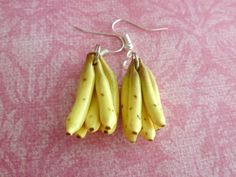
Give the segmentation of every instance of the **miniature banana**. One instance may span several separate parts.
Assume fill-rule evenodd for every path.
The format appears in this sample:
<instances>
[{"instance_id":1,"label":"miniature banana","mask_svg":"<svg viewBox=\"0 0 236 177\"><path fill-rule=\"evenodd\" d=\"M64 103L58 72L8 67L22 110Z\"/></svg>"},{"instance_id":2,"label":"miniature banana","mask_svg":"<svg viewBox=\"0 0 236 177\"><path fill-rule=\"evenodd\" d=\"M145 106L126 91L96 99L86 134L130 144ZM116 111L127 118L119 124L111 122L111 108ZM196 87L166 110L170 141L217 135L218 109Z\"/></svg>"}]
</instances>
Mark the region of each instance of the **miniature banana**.
<instances>
[{"instance_id":1,"label":"miniature banana","mask_svg":"<svg viewBox=\"0 0 236 177\"><path fill-rule=\"evenodd\" d=\"M88 130L85 126L84 124L76 133L76 137L81 138L81 139L85 138L86 134L87 134Z\"/></svg>"},{"instance_id":2,"label":"miniature banana","mask_svg":"<svg viewBox=\"0 0 236 177\"><path fill-rule=\"evenodd\" d=\"M154 126L148 114L147 113L145 105L143 103L142 108L142 125L141 136L145 139L151 141L153 141L155 137L156 133Z\"/></svg>"},{"instance_id":3,"label":"miniature banana","mask_svg":"<svg viewBox=\"0 0 236 177\"><path fill-rule=\"evenodd\" d=\"M131 63L131 65L129 77L129 84L128 103L128 112L127 129L131 131L132 131L133 134L138 134L140 131L142 126L141 117L142 102L142 98L141 83L140 78L135 66L136 64L134 59Z\"/></svg>"},{"instance_id":4,"label":"miniature banana","mask_svg":"<svg viewBox=\"0 0 236 177\"><path fill-rule=\"evenodd\" d=\"M151 79L151 77L147 68L143 63L144 62L140 62L139 73L141 80L142 90L144 102L147 109L147 111L150 116L153 123L161 127L165 126L166 122L162 107L159 92L156 86L156 87L152 85L156 85L156 80Z\"/></svg>"},{"instance_id":5,"label":"miniature banana","mask_svg":"<svg viewBox=\"0 0 236 177\"><path fill-rule=\"evenodd\" d=\"M94 89L95 77L94 67L93 66L94 54L91 53L87 55L87 58L84 66L84 70L82 72L78 86L76 98L76 100L71 111L68 116L67 120L66 121L66 130L67 134L72 135L78 130L81 128L85 120L89 107Z\"/></svg>"},{"instance_id":6,"label":"miniature banana","mask_svg":"<svg viewBox=\"0 0 236 177\"><path fill-rule=\"evenodd\" d=\"M138 140L137 139L138 135L136 134L134 134L126 128L124 128L124 133L125 137L129 142L134 143Z\"/></svg>"},{"instance_id":7,"label":"miniature banana","mask_svg":"<svg viewBox=\"0 0 236 177\"><path fill-rule=\"evenodd\" d=\"M119 114L119 90L118 85L117 78L115 74L106 62L102 56L101 55L100 59L104 72L108 80L110 87L113 100L113 103L116 113L117 118Z\"/></svg>"},{"instance_id":8,"label":"miniature banana","mask_svg":"<svg viewBox=\"0 0 236 177\"><path fill-rule=\"evenodd\" d=\"M85 127L91 132L95 132L99 129L100 125L99 112L98 108L98 104L96 96L96 92L95 89L92 97L92 100L89 108L88 113L86 117L85 123Z\"/></svg>"},{"instance_id":9,"label":"miniature banana","mask_svg":"<svg viewBox=\"0 0 236 177\"><path fill-rule=\"evenodd\" d=\"M138 136L131 133L133 132L128 132L127 126L128 122L128 105L129 89L129 75L131 66L130 66L127 71L123 78L122 82L121 93L121 110L122 116L123 128L123 132L126 139L131 142L136 142L137 137Z\"/></svg>"},{"instance_id":10,"label":"miniature banana","mask_svg":"<svg viewBox=\"0 0 236 177\"><path fill-rule=\"evenodd\" d=\"M108 130L109 129L106 129L102 124L100 127L100 131L106 134L110 135L114 133L116 129L117 125L116 123L112 128Z\"/></svg>"},{"instance_id":11,"label":"miniature banana","mask_svg":"<svg viewBox=\"0 0 236 177\"><path fill-rule=\"evenodd\" d=\"M138 134L133 134L132 131L128 130L127 126L128 124L128 109L129 91L129 83L130 71L132 66L130 64L130 66L127 71L124 77L123 78L122 82L121 95L121 103L122 115L123 129L124 135L127 140L132 143L135 143L137 139Z\"/></svg>"},{"instance_id":12,"label":"miniature banana","mask_svg":"<svg viewBox=\"0 0 236 177\"><path fill-rule=\"evenodd\" d=\"M121 111L122 115L123 129L124 135L126 134L125 129L127 129L128 119L128 103L129 81L129 75L130 67L129 67L126 73L123 78L122 82L121 95Z\"/></svg>"},{"instance_id":13,"label":"miniature banana","mask_svg":"<svg viewBox=\"0 0 236 177\"><path fill-rule=\"evenodd\" d=\"M108 130L113 128L117 122L117 118L116 113L114 108L112 96L108 80L103 70L100 60L98 60L96 66L95 64L96 83L95 85L96 89L97 97L99 106L100 118L102 125Z\"/></svg>"},{"instance_id":14,"label":"miniature banana","mask_svg":"<svg viewBox=\"0 0 236 177\"><path fill-rule=\"evenodd\" d=\"M162 107L160 96L158 87L156 81L155 77L152 72L147 66L146 68L149 74L151 81L153 89L154 89L156 98L159 98L160 103L161 107L161 110L163 110ZM155 130L159 130L162 128L156 124L153 124L155 129Z\"/></svg>"},{"instance_id":15,"label":"miniature banana","mask_svg":"<svg viewBox=\"0 0 236 177\"><path fill-rule=\"evenodd\" d=\"M153 124L154 127L156 131L161 130L159 129L163 128L155 124Z\"/></svg>"}]
</instances>

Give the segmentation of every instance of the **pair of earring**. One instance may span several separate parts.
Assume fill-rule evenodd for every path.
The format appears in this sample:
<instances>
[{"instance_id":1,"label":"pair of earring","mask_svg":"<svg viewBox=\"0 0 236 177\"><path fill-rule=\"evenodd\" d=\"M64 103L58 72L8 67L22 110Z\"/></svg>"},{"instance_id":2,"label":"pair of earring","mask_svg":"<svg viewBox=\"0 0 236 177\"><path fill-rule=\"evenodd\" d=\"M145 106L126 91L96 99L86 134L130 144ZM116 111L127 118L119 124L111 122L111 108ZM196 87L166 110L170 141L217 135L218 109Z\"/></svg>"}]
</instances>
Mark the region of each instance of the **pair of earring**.
<instances>
[{"instance_id":1,"label":"pair of earring","mask_svg":"<svg viewBox=\"0 0 236 177\"><path fill-rule=\"evenodd\" d=\"M111 51L106 49L101 49L101 46L96 45L94 52L88 53L78 85L75 102L69 115L66 121L66 131L68 135L75 135L80 138L84 138L88 132L93 133L99 130L106 134L112 134L115 132L119 115L120 107L120 101L121 103L121 107L123 127L123 131L126 138L130 142L135 143L139 134L146 140L153 141L156 135L156 131L165 126L166 122L161 103L160 95L158 89L155 78L150 69L145 65L140 57L133 50L133 45L128 34L122 35L115 30L115 25L119 22L123 21L127 23L147 31L157 31L166 30L167 28L148 29L123 19L118 19L113 22L112 27L113 33L93 32L76 27L75 28L83 32L117 37L121 41L122 45L121 48L115 51ZM108 65L103 56L110 53L117 53L122 51L127 50L127 58L124 62L131 61L122 81L121 96L121 100L119 94L119 89L116 75Z\"/></svg>"}]
</instances>

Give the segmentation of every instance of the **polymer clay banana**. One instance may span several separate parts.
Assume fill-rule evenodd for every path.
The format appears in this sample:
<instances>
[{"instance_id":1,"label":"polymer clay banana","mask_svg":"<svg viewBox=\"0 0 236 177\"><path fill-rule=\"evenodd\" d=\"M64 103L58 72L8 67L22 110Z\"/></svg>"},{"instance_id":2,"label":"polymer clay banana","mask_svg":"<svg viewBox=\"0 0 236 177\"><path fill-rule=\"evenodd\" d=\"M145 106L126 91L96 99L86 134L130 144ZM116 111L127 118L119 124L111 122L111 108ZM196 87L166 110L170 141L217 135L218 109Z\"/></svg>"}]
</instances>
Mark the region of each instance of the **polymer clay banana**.
<instances>
[{"instance_id":1,"label":"polymer clay banana","mask_svg":"<svg viewBox=\"0 0 236 177\"><path fill-rule=\"evenodd\" d=\"M154 125L150 118L150 117L147 112L145 105L143 103L142 108L142 128L141 133L140 133L143 138L149 141L153 141L156 135L156 133Z\"/></svg>"},{"instance_id":2,"label":"polymer clay banana","mask_svg":"<svg viewBox=\"0 0 236 177\"><path fill-rule=\"evenodd\" d=\"M100 127L100 131L108 135L110 135L114 133L116 129L117 125L116 123L111 129L106 129L102 124Z\"/></svg>"},{"instance_id":3,"label":"polymer clay banana","mask_svg":"<svg viewBox=\"0 0 236 177\"><path fill-rule=\"evenodd\" d=\"M84 124L75 134L77 135L75 136L82 139L85 138L86 134L87 134L88 130L85 126Z\"/></svg>"},{"instance_id":4,"label":"polymer clay banana","mask_svg":"<svg viewBox=\"0 0 236 177\"><path fill-rule=\"evenodd\" d=\"M102 66L100 60L97 60L97 62L95 66L94 64L96 77L95 85L97 96L99 107L100 119L102 124L105 128L105 129L109 130L113 128L117 122L117 118L115 108L114 108L112 95L110 87L109 82L105 74Z\"/></svg>"},{"instance_id":5,"label":"polymer clay banana","mask_svg":"<svg viewBox=\"0 0 236 177\"><path fill-rule=\"evenodd\" d=\"M129 142L134 143L137 141L138 134L135 134L126 128L124 128L124 133L125 137Z\"/></svg>"},{"instance_id":6,"label":"polymer clay banana","mask_svg":"<svg viewBox=\"0 0 236 177\"><path fill-rule=\"evenodd\" d=\"M161 106L162 115L164 116L163 110L160 97L159 91L156 81L155 77L152 72L147 66L146 68L149 74L151 80L152 86L153 87L156 98L159 100L159 103ZM161 128L161 126L156 125L158 124L153 124L155 129L156 130L160 130ZM165 117L164 118L165 120Z\"/></svg>"},{"instance_id":7,"label":"polymer clay banana","mask_svg":"<svg viewBox=\"0 0 236 177\"><path fill-rule=\"evenodd\" d=\"M117 118L119 114L119 90L118 85L117 78L115 74L106 62L102 56L101 55L100 59L104 72L107 78L109 83L112 96L113 102L114 107L116 112Z\"/></svg>"},{"instance_id":8,"label":"polymer clay banana","mask_svg":"<svg viewBox=\"0 0 236 177\"><path fill-rule=\"evenodd\" d=\"M127 105L128 110L127 129L131 131L133 134L137 134L140 132L142 125L141 116L142 102L142 98L141 83L139 75L137 70L136 69L136 61L134 60L130 63L131 66L129 74L129 82L128 101L128 107Z\"/></svg>"},{"instance_id":9,"label":"polymer clay banana","mask_svg":"<svg viewBox=\"0 0 236 177\"><path fill-rule=\"evenodd\" d=\"M99 111L97 97L95 89L92 97L92 99L87 115L85 121L85 126L89 131L90 132L96 132L99 128L101 123L100 122L99 115Z\"/></svg>"},{"instance_id":10,"label":"polymer clay banana","mask_svg":"<svg viewBox=\"0 0 236 177\"><path fill-rule=\"evenodd\" d=\"M138 136L137 134L133 134L131 130L128 129L128 109L129 91L129 85L130 71L132 66L130 64L130 66L127 71L123 78L122 82L121 95L121 107L122 115L123 129L123 133L125 137L129 142L134 143L136 142Z\"/></svg>"},{"instance_id":11,"label":"polymer clay banana","mask_svg":"<svg viewBox=\"0 0 236 177\"><path fill-rule=\"evenodd\" d=\"M66 122L66 130L67 134L72 135L81 128L85 120L90 104L94 88L95 82L95 74L93 64L94 58L94 54L91 53L87 55L87 57L86 61L84 65L84 68L80 77L80 78L77 91L76 99L71 111L68 116Z\"/></svg>"},{"instance_id":12,"label":"polymer clay banana","mask_svg":"<svg viewBox=\"0 0 236 177\"><path fill-rule=\"evenodd\" d=\"M130 66L129 68L124 76L122 81L121 94L121 109L122 117L123 129L124 134L125 132L125 128L127 128L128 120L128 103L129 87L129 76Z\"/></svg>"},{"instance_id":13,"label":"polymer clay banana","mask_svg":"<svg viewBox=\"0 0 236 177\"><path fill-rule=\"evenodd\" d=\"M150 70L149 71L140 59L140 61L139 74L141 79L142 91L144 102L145 105L147 109L147 112L150 116L153 123L160 127L162 127L166 125L166 122L162 107L161 102L159 91L156 83L155 79Z\"/></svg>"}]
</instances>

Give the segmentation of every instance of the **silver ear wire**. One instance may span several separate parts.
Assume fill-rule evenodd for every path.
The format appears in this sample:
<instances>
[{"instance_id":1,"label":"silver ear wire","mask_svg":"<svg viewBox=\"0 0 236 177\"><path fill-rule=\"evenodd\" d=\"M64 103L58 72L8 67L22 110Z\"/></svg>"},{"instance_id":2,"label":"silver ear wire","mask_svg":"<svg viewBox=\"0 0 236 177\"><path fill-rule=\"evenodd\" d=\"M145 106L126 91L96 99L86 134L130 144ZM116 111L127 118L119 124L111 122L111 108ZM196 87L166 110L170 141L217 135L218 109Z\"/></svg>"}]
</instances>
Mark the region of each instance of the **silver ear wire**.
<instances>
[{"instance_id":1,"label":"silver ear wire","mask_svg":"<svg viewBox=\"0 0 236 177\"><path fill-rule=\"evenodd\" d=\"M123 40L124 48L127 52L127 59L123 61L123 66L124 68L129 59L136 60L136 69L140 68L139 67L139 61L140 59L136 53L137 52L133 52L132 50L134 46L128 34L126 33L122 33L117 31L115 27L119 22L126 22L126 23L134 26L145 31L151 32L155 32L159 31L168 30L168 28L167 27L155 28L147 28L140 25L134 23L128 20L122 19L116 19L112 24L112 30L115 34L119 35L122 39Z\"/></svg>"},{"instance_id":2,"label":"silver ear wire","mask_svg":"<svg viewBox=\"0 0 236 177\"><path fill-rule=\"evenodd\" d=\"M101 46L99 46L99 50L96 50L98 49L98 45L96 45L95 49L96 51L94 52L98 52L99 51L99 55L103 55L112 53L116 53L121 52L124 48L125 45L123 40L121 36L118 35L113 33L99 32L92 31L83 29L79 27L75 26L72 25L74 29L75 29L84 33L88 33L97 35L101 35L106 36L118 38L121 43L121 47L119 49L115 50L101 49Z\"/></svg>"},{"instance_id":3,"label":"silver ear wire","mask_svg":"<svg viewBox=\"0 0 236 177\"><path fill-rule=\"evenodd\" d=\"M126 22L126 23L134 26L145 31L152 32L154 32L168 30L168 29L167 27L155 28L147 28L140 25L134 23L128 20L122 19L121 18L116 20L112 23L112 29L114 33L119 34L119 32L115 29L115 25L118 24L118 23L124 21L122 22Z\"/></svg>"},{"instance_id":4,"label":"silver ear wire","mask_svg":"<svg viewBox=\"0 0 236 177\"><path fill-rule=\"evenodd\" d=\"M118 23L124 21L122 22L126 22L126 23L134 26L145 31L151 32L155 32L159 31L168 30L168 28L167 27L155 28L147 28L140 25L134 23L128 20L122 19L119 19L115 20L112 24L112 31L116 34L120 36L121 36L122 39L124 44L124 48L129 51L130 50L132 50L134 45L133 44L128 34L126 33L121 33L117 31L115 27Z\"/></svg>"}]
</instances>

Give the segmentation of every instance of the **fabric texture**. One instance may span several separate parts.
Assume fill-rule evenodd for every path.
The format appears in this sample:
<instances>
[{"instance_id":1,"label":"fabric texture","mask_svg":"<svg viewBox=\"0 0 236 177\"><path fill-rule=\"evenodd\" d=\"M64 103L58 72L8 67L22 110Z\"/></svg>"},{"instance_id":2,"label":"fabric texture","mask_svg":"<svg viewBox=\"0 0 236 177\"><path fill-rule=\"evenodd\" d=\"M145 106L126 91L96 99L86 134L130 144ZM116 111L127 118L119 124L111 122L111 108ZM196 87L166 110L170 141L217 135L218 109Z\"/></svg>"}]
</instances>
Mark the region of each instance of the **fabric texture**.
<instances>
[{"instance_id":1,"label":"fabric texture","mask_svg":"<svg viewBox=\"0 0 236 177\"><path fill-rule=\"evenodd\" d=\"M109 0L88 1L84 0L1 0L0 5L0 172L0 177L17 176L54 176L79 176L138 177L149 176L196 177L200 176L215 177L236 177L236 48L236 0L184 0L159 0L141 1ZM146 32L124 23L117 25L118 30L129 34L139 55L152 70L157 79L168 125L158 133L154 142L148 142L139 137L137 144L130 144L123 136L120 116L117 132L109 137L99 132L88 136L83 140L65 135L65 121L74 101L76 86L87 53L91 51L97 43L104 48L115 49L120 46L119 40L115 38L86 34L75 30L72 25L95 31L111 32L111 23L118 18L124 18L149 28L160 27L168 27L169 31L159 32ZM123 53L106 56L106 60L117 75L120 84L125 71L121 66L127 54Z\"/></svg>"}]
</instances>

